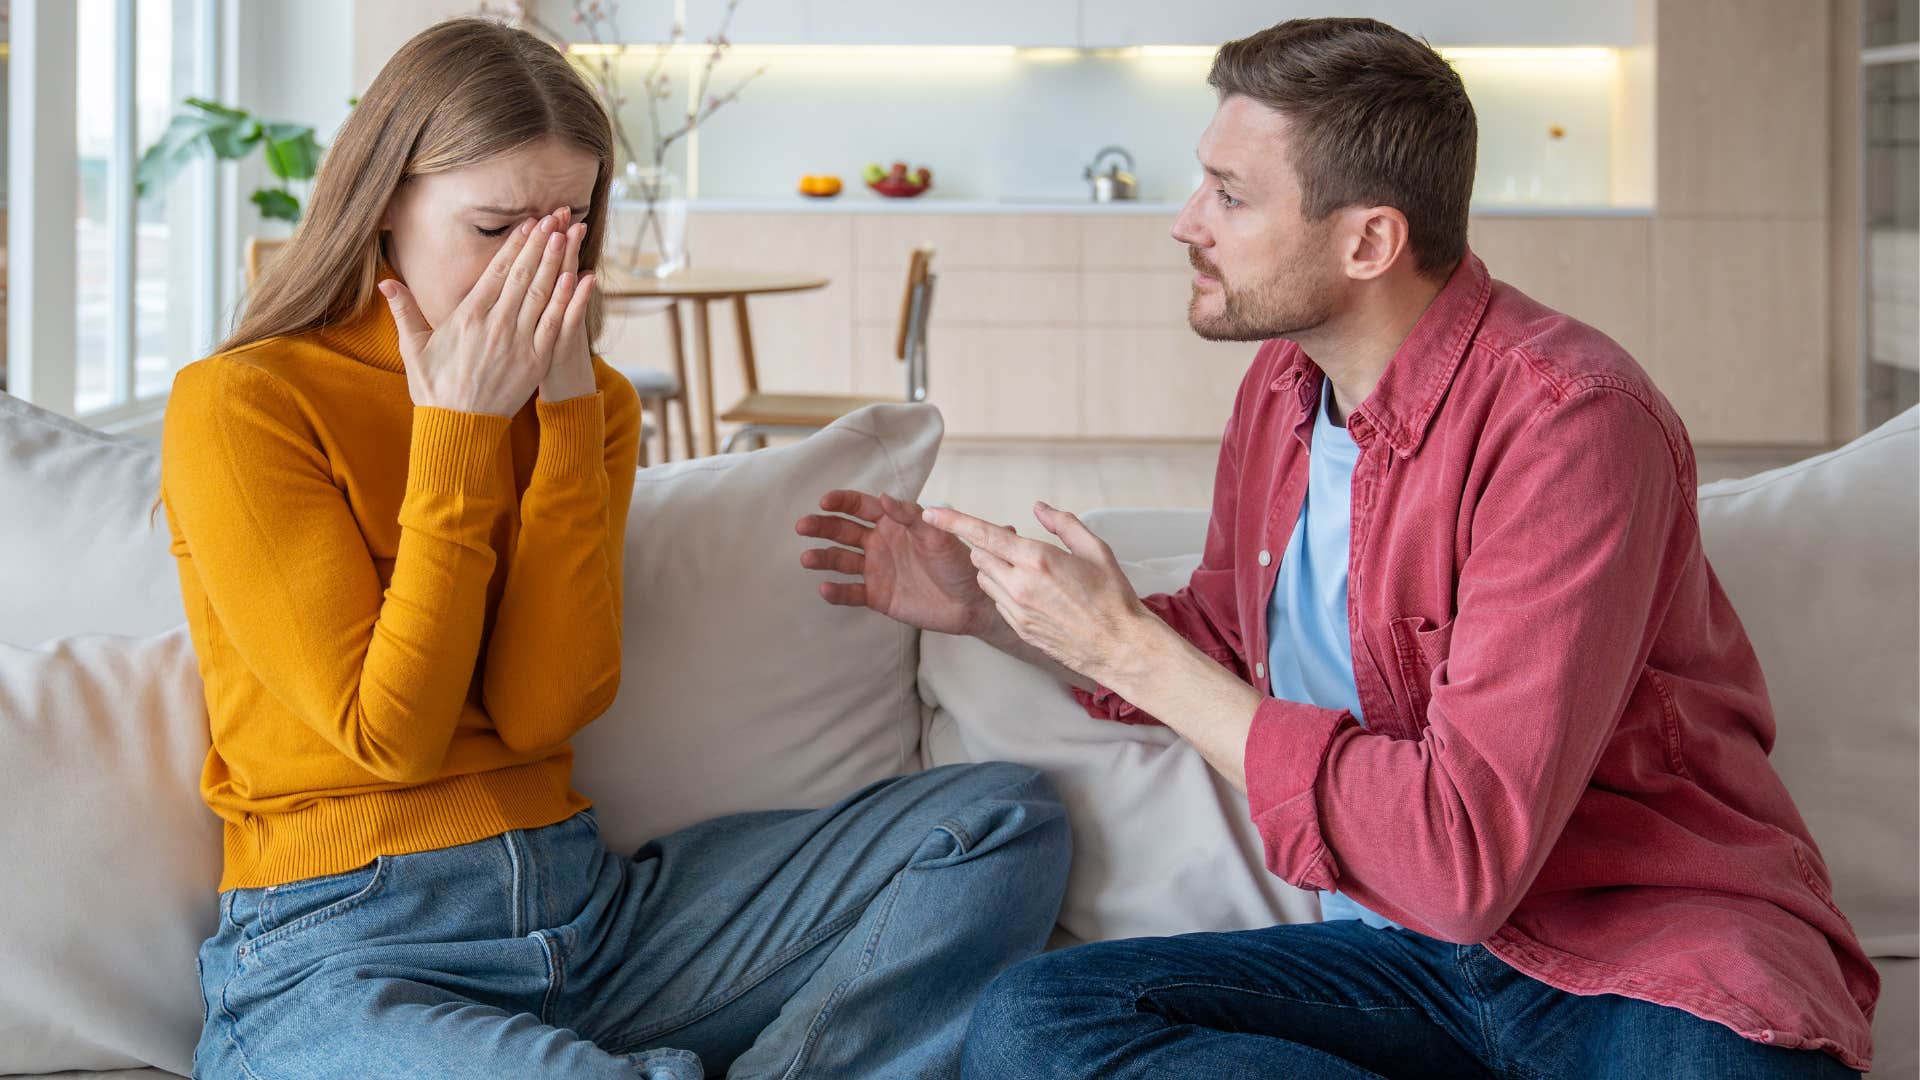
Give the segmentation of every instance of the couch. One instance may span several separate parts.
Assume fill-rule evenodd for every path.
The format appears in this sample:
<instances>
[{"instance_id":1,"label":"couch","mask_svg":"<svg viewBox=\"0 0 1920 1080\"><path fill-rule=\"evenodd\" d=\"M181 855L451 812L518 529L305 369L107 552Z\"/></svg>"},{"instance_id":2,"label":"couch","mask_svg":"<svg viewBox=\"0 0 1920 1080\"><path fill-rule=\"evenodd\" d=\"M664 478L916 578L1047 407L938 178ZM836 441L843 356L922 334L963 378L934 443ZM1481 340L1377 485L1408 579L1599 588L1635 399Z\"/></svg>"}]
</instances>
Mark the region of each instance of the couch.
<instances>
[{"instance_id":1,"label":"couch","mask_svg":"<svg viewBox=\"0 0 1920 1080\"><path fill-rule=\"evenodd\" d=\"M638 475L627 544L626 663L619 699L576 740L576 786L595 800L608 845L630 851L651 836L722 812L822 804L874 778L952 761L1015 759L1053 776L1073 815L1076 857L1055 943L1315 920L1317 901L1265 872L1244 802L1167 730L1092 721L1056 683L972 640L916 633L877 617L820 603L792 523L825 488L850 485L916 498L940 446L940 416L931 406L891 405L864 409L794 446L650 467ZM158 467L151 445L112 437L0 395L0 739L0 850L9 865L0 895L0 1074L152 1077L186 1073L202 1014L192 955L214 919L220 835L196 793L207 740L197 664L185 629L164 523L149 520ZM1920 1074L1920 906L1915 793L1920 790L1920 633L1916 411L1845 447L1784 469L1702 488L1698 502L1709 557L1761 653L1780 723L1774 757L1830 863L1838 902L1853 920L1885 979L1876 1025L1876 1078ZM1206 517L1186 510L1093 510L1084 519L1113 545L1142 592L1178 587L1197 561Z\"/></svg>"}]
</instances>

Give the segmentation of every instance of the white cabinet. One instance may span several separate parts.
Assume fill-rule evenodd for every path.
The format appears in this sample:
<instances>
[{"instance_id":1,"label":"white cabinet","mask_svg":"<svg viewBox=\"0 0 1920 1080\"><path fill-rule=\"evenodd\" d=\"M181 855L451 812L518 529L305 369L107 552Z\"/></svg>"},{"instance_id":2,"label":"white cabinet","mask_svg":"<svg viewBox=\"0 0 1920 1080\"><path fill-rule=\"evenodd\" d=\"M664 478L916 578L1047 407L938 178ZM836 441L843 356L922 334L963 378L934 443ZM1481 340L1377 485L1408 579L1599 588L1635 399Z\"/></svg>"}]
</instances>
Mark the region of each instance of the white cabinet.
<instances>
[{"instance_id":1,"label":"white cabinet","mask_svg":"<svg viewBox=\"0 0 1920 1080\"><path fill-rule=\"evenodd\" d=\"M729 41L746 44L807 44L808 3L803 0L743 0L735 11L728 32ZM670 39L675 5L671 0L644 0L622 4L617 10L617 21L602 35L606 42L643 46L664 43ZM726 10L726 0L685 0L684 41L696 46L717 33ZM528 5L532 15L573 43L590 41L582 26L572 21L573 0L536 0Z\"/></svg>"},{"instance_id":2,"label":"white cabinet","mask_svg":"<svg viewBox=\"0 0 1920 1080\"><path fill-rule=\"evenodd\" d=\"M1442 46L1629 46L1652 31L1635 23L1636 0L1364 0L1337 4L1311 0L1203 0L1197 3L1138 0L743 0L735 12L728 38L737 44L924 45L1108 48L1149 45L1213 46L1291 18L1337 14L1376 18ZM675 4L665 0L622 4L615 40L639 44L666 41ZM697 44L716 31L727 0L685 0L687 41ZM537 0L529 6L550 26L573 39L581 37L571 19L572 0Z\"/></svg>"},{"instance_id":3,"label":"white cabinet","mask_svg":"<svg viewBox=\"0 0 1920 1080\"><path fill-rule=\"evenodd\" d=\"M728 32L729 41L745 44L803 44L809 42L809 4L803 0L742 0L733 15ZM685 0L686 20L684 28L687 42L699 44L717 32L726 9L726 0ZM643 7L672 9L673 4L650 0Z\"/></svg>"},{"instance_id":4,"label":"white cabinet","mask_svg":"<svg viewBox=\"0 0 1920 1080\"><path fill-rule=\"evenodd\" d=\"M1291 18L1334 15L1372 17L1442 46L1624 46L1634 44L1633 0L1376 0L1331 5L1300 0L1211 0L1198 4L1171 4L1163 0L1080 0L1081 46L1094 48L1151 45L1215 45Z\"/></svg>"},{"instance_id":5,"label":"white cabinet","mask_svg":"<svg viewBox=\"0 0 1920 1080\"><path fill-rule=\"evenodd\" d=\"M1249 34L1301 13L1292 9L1305 5L1285 2L1254 3L1247 0L1215 0L1194 4L1170 4L1160 0L1080 0L1080 45L1087 48L1107 48L1152 45L1213 45Z\"/></svg>"},{"instance_id":6,"label":"white cabinet","mask_svg":"<svg viewBox=\"0 0 1920 1080\"><path fill-rule=\"evenodd\" d=\"M845 45L1073 46L1077 38L1078 0L875 0L807 0L809 35L814 44Z\"/></svg>"}]
</instances>

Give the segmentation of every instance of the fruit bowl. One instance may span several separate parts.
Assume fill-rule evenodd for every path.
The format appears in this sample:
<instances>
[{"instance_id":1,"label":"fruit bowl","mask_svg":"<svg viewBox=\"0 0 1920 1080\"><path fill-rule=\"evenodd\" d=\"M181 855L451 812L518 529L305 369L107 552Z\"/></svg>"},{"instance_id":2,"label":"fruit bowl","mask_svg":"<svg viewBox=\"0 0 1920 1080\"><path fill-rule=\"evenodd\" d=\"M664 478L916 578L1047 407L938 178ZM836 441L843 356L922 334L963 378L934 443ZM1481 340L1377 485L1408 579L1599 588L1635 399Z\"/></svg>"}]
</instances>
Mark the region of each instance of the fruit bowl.
<instances>
[{"instance_id":1,"label":"fruit bowl","mask_svg":"<svg viewBox=\"0 0 1920 1080\"><path fill-rule=\"evenodd\" d=\"M924 166L910 173L905 162L895 162L890 170L886 170L876 163L867 164L861 176L870 188L883 196L893 198L909 198L922 194L931 186L932 172Z\"/></svg>"},{"instance_id":2,"label":"fruit bowl","mask_svg":"<svg viewBox=\"0 0 1920 1080\"><path fill-rule=\"evenodd\" d=\"M907 198L919 196L929 190L930 185L916 185L906 181L897 181L890 178L877 181L869 182L868 187L884 196L892 198Z\"/></svg>"}]
</instances>

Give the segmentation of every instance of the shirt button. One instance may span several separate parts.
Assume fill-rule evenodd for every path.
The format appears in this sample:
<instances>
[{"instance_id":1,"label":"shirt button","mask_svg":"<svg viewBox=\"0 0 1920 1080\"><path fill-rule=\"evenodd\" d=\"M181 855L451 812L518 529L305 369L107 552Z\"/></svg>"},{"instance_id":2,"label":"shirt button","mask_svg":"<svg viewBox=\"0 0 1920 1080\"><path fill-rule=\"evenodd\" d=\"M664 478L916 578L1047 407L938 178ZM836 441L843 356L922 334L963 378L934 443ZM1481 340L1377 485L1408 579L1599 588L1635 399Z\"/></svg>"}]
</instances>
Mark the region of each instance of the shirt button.
<instances>
[{"instance_id":1,"label":"shirt button","mask_svg":"<svg viewBox=\"0 0 1920 1080\"><path fill-rule=\"evenodd\" d=\"M1262 549L1258 554L1258 564L1263 567L1270 565L1272 560L1270 551Z\"/></svg>"},{"instance_id":2,"label":"shirt button","mask_svg":"<svg viewBox=\"0 0 1920 1080\"><path fill-rule=\"evenodd\" d=\"M1266 674L1266 671L1264 663L1256 663L1255 672L1257 678L1264 678Z\"/></svg>"}]
</instances>

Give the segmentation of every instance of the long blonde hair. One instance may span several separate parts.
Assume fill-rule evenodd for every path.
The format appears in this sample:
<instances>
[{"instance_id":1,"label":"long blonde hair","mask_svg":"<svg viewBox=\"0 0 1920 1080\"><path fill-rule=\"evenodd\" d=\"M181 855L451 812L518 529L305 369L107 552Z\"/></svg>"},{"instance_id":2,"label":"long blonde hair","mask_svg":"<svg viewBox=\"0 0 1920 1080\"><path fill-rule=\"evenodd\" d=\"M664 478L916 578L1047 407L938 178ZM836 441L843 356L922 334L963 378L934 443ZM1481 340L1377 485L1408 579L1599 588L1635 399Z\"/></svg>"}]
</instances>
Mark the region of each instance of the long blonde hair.
<instances>
[{"instance_id":1,"label":"long blonde hair","mask_svg":"<svg viewBox=\"0 0 1920 1080\"><path fill-rule=\"evenodd\" d=\"M489 18L463 17L443 21L414 36L388 60L348 117L321 161L306 212L288 243L263 269L231 334L216 349L221 353L276 336L301 333L347 321L374 297L381 249L380 221L398 187L412 177L469 166L553 137L593 154L599 163L579 265L583 273L596 267L604 233L605 202L615 163L610 120L592 88L564 55L531 33ZM587 314L589 341L597 339L604 319L600 295L594 293Z\"/></svg>"},{"instance_id":2,"label":"long blonde hair","mask_svg":"<svg viewBox=\"0 0 1920 1080\"><path fill-rule=\"evenodd\" d=\"M380 222L396 189L410 177L472 165L553 136L594 154L599 164L578 263L583 273L598 266L614 152L610 122L595 92L562 54L532 34L492 19L464 17L445 20L414 36L390 58L351 113L320 163L306 213L285 247L261 270L236 326L215 351L224 352L277 336L298 334L347 321L374 297L381 254ZM598 291L589 300L587 319L590 348L604 322ZM152 526L165 497L158 492L148 514Z\"/></svg>"}]
</instances>

